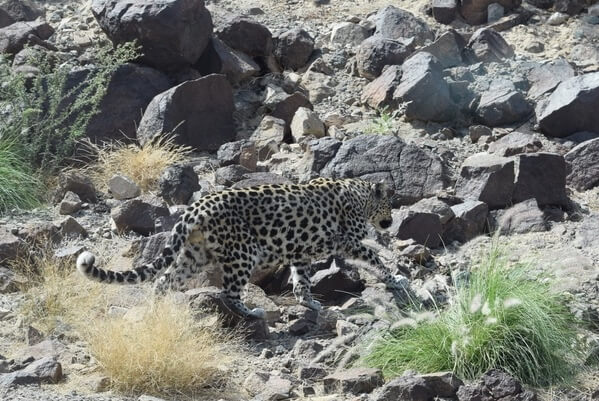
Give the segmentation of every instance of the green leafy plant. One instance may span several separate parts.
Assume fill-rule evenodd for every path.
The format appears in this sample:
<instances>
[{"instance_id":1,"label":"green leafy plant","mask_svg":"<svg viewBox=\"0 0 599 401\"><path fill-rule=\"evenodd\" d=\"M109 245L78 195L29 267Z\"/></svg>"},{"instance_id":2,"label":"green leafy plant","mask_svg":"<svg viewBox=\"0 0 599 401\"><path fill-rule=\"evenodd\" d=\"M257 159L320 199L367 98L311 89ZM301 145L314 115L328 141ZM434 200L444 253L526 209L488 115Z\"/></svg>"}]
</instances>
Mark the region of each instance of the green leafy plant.
<instances>
[{"instance_id":1,"label":"green leafy plant","mask_svg":"<svg viewBox=\"0 0 599 401\"><path fill-rule=\"evenodd\" d=\"M393 120L393 116L388 107L384 107L378 110L379 116L375 119L367 129L367 133L373 134L386 135L395 133L394 128Z\"/></svg>"},{"instance_id":2,"label":"green leafy plant","mask_svg":"<svg viewBox=\"0 0 599 401\"><path fill-rule=\"evenodd\" d=\"M510 266L505 257L495 247L477 269L472 270L469 284L457 289L452 303L432 320L418 322L406 319L375 341L364 361L371 366L381 368L387 377L399 375L409 369L427 373L449 370L466 379L475 379L491 368L501 369L510 373L525 383L536 386L550 385L568 379L581 364L583 351L577 336L577 322L563 303L563 296L552 291L548 280L533 280L527 277L527 265Z\"/></svg>"}]
</instances>

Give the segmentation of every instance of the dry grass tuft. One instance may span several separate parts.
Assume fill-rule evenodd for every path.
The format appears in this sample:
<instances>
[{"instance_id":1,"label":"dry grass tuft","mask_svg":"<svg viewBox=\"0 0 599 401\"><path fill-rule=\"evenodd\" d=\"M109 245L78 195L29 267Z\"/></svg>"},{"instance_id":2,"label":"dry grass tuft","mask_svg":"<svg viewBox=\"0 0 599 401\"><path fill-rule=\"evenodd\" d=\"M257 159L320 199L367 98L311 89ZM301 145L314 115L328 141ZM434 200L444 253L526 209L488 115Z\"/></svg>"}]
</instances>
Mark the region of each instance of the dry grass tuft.
<instances>
[{"instance_id":1,"label":"dry grass tuft","mask_svg":"<svg viewBox=\"0 0 599 401\"><path fill-rule=\"evenodd\" d=\"M176 302L172 296L150 301L135 319L124 317L99 319L91 324L85 336L90 346L91 352L111 379L115 389L129 393L144 393L160 395L184 394L190 396L221 388L225 385L225 378L232 373L228 370L240 357L241 353L238 338L218 328L200 325L194 318L191 310L187 304Z\"/></svg>"},{"instance_id":2,"label":"dry grass tuft","mask_svg":"<svg viewBox=\"0 0 599 401\"><path fill-rule=\"evenodd\" d=\"M192 150L190 147L176 144L172 135L167 135L150 142L143 146L116 141L100 146L89 141L85 142L86 150L97 160L86 169L97 188L106 190L108 181L115 175L121 174L133 179L144 193L156 189L160 175L166 167L182 162L188 157Z\"/></svg>"}]
</instances>

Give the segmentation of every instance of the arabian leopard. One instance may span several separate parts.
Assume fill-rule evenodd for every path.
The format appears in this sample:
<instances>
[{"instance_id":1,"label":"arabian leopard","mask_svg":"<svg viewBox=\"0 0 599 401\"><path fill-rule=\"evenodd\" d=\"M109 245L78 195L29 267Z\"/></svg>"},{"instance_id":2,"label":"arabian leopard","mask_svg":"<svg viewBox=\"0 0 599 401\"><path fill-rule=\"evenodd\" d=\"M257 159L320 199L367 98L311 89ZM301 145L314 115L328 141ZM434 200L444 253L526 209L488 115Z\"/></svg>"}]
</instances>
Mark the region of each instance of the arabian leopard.
<instances>
[{"instance_id":1,"label":"arabian leopard","mask_svg":"<svg viewBox=\"0 0 599 401\"><path fill-rule=\"evenodd\" d=\"M357 179L332 180L319 178L304 184L265 185L240 189L231 189L209 194L192 204L179 219L173 229L167 245L160 256L151 263L122 272L105 270L94 266L95 258L90 252L83 252L77 259L77 269L88 278L102 282L130 284L146 281L162 273L156 284L157 291L182 288L185 281L197 273L202 265L219 265L223 271L224 295L233 309L245 317L263 318L264 312L261 308L247 309L239 295L248 283L253 270L277 266L289 266L292 272L293 292L299 303L313 310L319 310L322 306L311 296L309 271L311 261L336 255L363 262L392 290L400 288L395 278L380 260L373 249L361 243L367 236L367 223L372 224L379 232L391 227L392 221L390 203L385 186Z\"/></svg>"}]
</instances>

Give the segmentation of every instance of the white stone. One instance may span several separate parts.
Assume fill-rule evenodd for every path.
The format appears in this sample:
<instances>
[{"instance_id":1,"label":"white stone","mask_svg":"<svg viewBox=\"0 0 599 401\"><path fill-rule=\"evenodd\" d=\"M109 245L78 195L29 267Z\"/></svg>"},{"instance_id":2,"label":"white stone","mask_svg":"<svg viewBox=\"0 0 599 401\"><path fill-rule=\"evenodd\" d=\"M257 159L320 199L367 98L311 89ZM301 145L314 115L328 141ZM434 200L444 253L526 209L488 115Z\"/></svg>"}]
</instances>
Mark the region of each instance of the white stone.
<instances>
[{"instance_id":1,"label":"white stone","mask_svg":"<svg viewBox=\"0 0 599 401\"><path fill-rule=\"evenodd\" d=\"M128 177L120 175L115 175L110 179L108 183L109 189L115 199L120 200L132 199L140 195L141 191L137 184L133 180Z\"/></svg>"},{"instance_id":2,"label":"white stone","mask_svg":"<svg viewBox=\"0 0 599 401\"><path fill-rule=\"evenodd\" d=\"M324 124L315 112L305 107L300 107L296 112L291 123L291 133L296 142L297 142L303 137L310 135L314 136L318 138L325 136L326 133Z\"/></svg>"}]
</instances>

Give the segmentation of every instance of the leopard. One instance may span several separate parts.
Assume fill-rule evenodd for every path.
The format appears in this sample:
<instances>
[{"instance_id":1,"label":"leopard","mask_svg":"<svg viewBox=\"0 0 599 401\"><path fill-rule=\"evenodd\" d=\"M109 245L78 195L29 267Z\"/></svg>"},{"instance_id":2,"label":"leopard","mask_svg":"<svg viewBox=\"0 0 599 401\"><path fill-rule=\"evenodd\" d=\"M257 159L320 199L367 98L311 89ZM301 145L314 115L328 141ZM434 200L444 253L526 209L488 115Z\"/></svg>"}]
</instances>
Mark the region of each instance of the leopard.
<instances>
[{"instance_id":1,"label":"leopard","mask_svg":"<svg viewBox=\"0 0 599 401\"><path fill-rule=\"evenodd\" d=\"M335 179L317 178L302 184L269 184L236 189L232 188L207 194L186 208L173 227L166 245L152 262L123 271L106 270L95 265L96 256L87 250L80 254L76 262L77 270L89 279L105 283L134 284L155 279L155 291L181 290L187 281L208 265L221 269L223 286L222 295L234 312L248 318L265 318L264 310L258 307L250 309L242 302L241 295L249 282L253 271L281 267L290 268L293 293L298 303L314 311L321 311L322 305L311 295L310 267L312 262L334 256L341 257L361 263L393 292L401 287L392 272L382 263L375 248L366 244L370 226L374 228L371 232L386 232L393 223L389 188L382 182L372 182L356 178Z\"/></svg>"}]
</instances>

